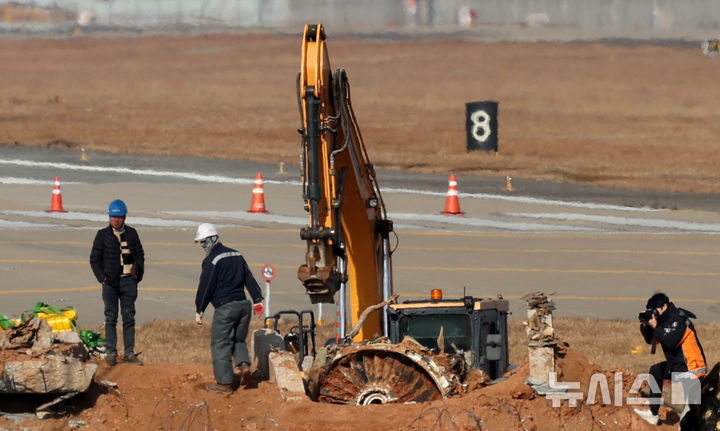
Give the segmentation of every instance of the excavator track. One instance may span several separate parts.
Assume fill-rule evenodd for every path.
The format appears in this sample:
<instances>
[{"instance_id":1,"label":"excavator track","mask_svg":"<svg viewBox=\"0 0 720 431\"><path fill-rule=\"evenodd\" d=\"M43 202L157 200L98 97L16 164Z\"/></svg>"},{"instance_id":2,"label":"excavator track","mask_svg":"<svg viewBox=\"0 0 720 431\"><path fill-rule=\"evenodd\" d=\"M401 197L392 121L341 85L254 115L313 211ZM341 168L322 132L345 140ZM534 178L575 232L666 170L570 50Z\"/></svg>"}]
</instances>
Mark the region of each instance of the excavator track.
<instances>
[{"instance_id":1,"label":"excavator track","mask_svg":"<svg viewBox=\"0 0 720 431\"><path fill-rule=\"evenodd\" d=\"M342 404L361 405L433 401L447 397L457 389L454 383L458 381L458 377L445 371L449 368L438 363L446 358L435 357L430 351L409 340L397 345L386 343L332 347L328 349L327 361L325 365L314 369L309 380L309 387L312 398L317 401Z\"/></svg>"}]
</instances>

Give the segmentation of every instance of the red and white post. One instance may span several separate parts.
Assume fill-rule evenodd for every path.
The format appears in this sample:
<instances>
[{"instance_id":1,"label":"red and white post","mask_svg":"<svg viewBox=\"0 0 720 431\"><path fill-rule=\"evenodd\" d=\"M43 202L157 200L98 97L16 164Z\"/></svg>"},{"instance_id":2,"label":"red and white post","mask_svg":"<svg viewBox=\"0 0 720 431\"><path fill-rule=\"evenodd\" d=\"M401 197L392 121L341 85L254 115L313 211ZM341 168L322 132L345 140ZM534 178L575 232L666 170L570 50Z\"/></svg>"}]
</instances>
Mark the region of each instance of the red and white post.
<instances>
[{"instance_id":1,"label":"red and white post","mask_svg":"<svg viewBox=\"0 0 720 431\"><path fill-rule=\"evenodd\" d=\"M274 266L270 264L262 265L261 271L261 275L265 282L265 288L266 286L265 295L265 312L264 317L268 318L270 314L271 288L271 281L275 278L277 274L276 270Z\"/></svg>"}]
</instances>

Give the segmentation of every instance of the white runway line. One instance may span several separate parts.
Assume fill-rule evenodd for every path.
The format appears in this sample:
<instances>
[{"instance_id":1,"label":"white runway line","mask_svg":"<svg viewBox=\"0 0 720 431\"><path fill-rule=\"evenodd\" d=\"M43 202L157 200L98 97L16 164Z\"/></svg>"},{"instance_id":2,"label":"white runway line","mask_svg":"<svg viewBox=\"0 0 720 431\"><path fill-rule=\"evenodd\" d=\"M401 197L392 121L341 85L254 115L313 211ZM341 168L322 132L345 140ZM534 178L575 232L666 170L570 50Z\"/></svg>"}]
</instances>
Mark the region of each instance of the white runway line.
<instances>
[{"instance_id":1,"label":"white runway line","mask_svg":"<svg viewBox=\"0 0 720 431\"><path fill-rule=\"evenodd\" d=\"M0 165L10 165L26 167L56 169L87 172L110 172L119 174L140 175L155 177L180 178L209 183L234 184L250 185L255 183L255 178L237 178L220 175L210 175L191 172L147 169L139 169L115 167L71 164L72 163L45 162L17 159L0 159ZM649 212L661 210L645 207L634 207L615 205L590 203L574 201L570 202L521 196L511 196L480 193L459 193L459 197L465 199L498 200L526 204L556 206L576 208L604 210ZM402 193L429 196L446 196L446 190L442 191L415 190L403 188L381 187L381 193ZM301 182L293 180L280 181L274 180L263 180L263 184L273 184L295 186L302 186Z\"/></svg>"},{"instance_id":2,"label":"white runway line","mask_svg":"<svg viewBox=\"0 0 720 431\"><path fill-rule=\"evenodd\" d=\"M27 178L7 177L0 177L0 184L17 185L54 185L54 180L46 180L46 181Z\"/></svg>"},{"instance_id":3,"label":"white runway line","mask_svg":"<svg viewBox=\"0 0 720 431\"><path fill-rule=\"evenodd\" d=\"M40 180L28 178L10 177L0 177L0 184L15 185L35 185L52 186L54 183L54 178L46 180ZM81 184L80 182L66 181L62 181L62 184Z\"/></svg>"},{"instance_id":4,"label":"white runway line","mask_svg":"<svg viewBox=\"0 0 720 431\"><path fill-rule=\"evenodd\" d=\"M250 222L264 222L285 224L298 227L307 226L309 218L305 217L288 216L275 214L263 214L251 213L244 211L164 211L160 214L175 216L182 216L206 220L211 219L230 220L234 220ZM409 224L399 224L395 223L395 228L413 230L431 230L434 228L420 226Z\"/></svg>"},{"instance_id":5,"label":"white runway line","mask_svg":"<svg viewBox=\"0 0 720 431\"><path fill-rule=\"evenodd\" d=\"M35 223L23 221L15 221L0 219L0 229L9 229L13 230L20 229L44 229L56 227L58 225L39 223Z\"/></svg>"},{"instance_id":6,"label":"white runway line","mask_svg":"<svg viewBox=\"0 0 720 431\"><path fill-rule=\"evenodd\" d=\"M70 221L87 221L102 224L108 224L108 214L89 213L81 212L69 212L65 213L37 211L0 211L0 214L45 219L50 219ZM135 226L133 225L155 227L176 227L183 228L190 227L195 228L200 223L195 220L168 219L132 216L128 221L128 225ZM220 226L227 227L250 227L234 224ZM42 225L42 226L49 227L54 225ZM40 227L38 223L33 227ZM0 228L4 226L0 225Z\"/></svg>"},{"instance_id":7,"label":"white runway line","mask_svg":"<svg viewBox=\"0 0 720 431\"><path fill-rule=\"evenodd\" d=\"M189 217L197 219L224 219L248 221L280 223L299 226L306 225L309 220L305 217L299 217L271 214L250 213L246 211L161 211L160 214Z\"/></svg>"},{"instance_id":8,"label":"white runway line","mask_svg":"<svg viewBox=\"0 0 720 431\"><path fill-rule=\"evenodd\" d=\"M563 213L506 213L506 215L513 217L522 217L536 219L567 221L575 222L582 221L620 226L634 226L691 231L709 233L720 233L720 224L678 221L671 220L640 218L633 218L613 216L587 215L583 214Z\"/></svg>"},{"instance_id":9,"label":"white runway line","mask_svg":"<svg viewBox=\"0 0 720 431\"><path fill-rule=\"evenodd\" d=\"M422 221L445 224L487 228L516 231L561 232L592 232L601 230L595 228L535 223L505 221L485 219L470 217L458 217L441 215L429 214L399 213L392 213L388 215L392 220L415 221Z\"/></svg>"},{"instance_id":10,"label":"white runway line","mask_svg":"<svg viewBox=\"0 0 720 431\"><path fill-rule=\"evenodd\" d=\"M84 165L79 165L67 163L47 162L13 159L0 159L0 165L11 165L24 167L45 168L86 172L106 172L131 175L140 175L156 177L171 177L195 180L201 182L217 183L240 184L254 184L254 179L236 178L218 175L208 175L190 172L169 171L145 169L139 169L115 167ZM269 184L273 181L267 181Z\"/></svg>"},{"instance_id":11,"label":"white runway line","mask_svg":"<svg viewBox=\"0 0 720 431\"><path fill-rule=\"evenodd\" d=\"M453 217L441 215L408 213L389 213L389 218L394 221L400 221L420 223L424 222L442 225L464 226L517 231L568 232L586 232L600 230L586 227L564 226L536 223L499 221L469 217ZM228 219L246 221L257 221L281 223L298 226L306 226L309 220L305 217L296 217L271 214L257 214L240 211L164 211L160 213L175 216L181 216L197 218ZM395 228L418 230L438 230L438 225L428 226L413 224L395 224Z\"/></svg>"},{"instance_id":12,"label":"white runway line","mask_svg":"<svg viewBox=\"0 0 720 431\"><path fill-rule=\"evenodd\" d=\"M478 193L458 193L458 197L463 199L467 198L485 200L498 200L516 203L567 207L587 209L637 212L644 212L663 211L660 209L655 209L647 207L634 207L606 204L602 204L573 201L564 201L536 198L524 196L512 196ZM446 196L445 192L439 192L423 191L407 189L387 188L382 188L381 192L417 194L431 196Z\"/></svg>"}]
</instances>

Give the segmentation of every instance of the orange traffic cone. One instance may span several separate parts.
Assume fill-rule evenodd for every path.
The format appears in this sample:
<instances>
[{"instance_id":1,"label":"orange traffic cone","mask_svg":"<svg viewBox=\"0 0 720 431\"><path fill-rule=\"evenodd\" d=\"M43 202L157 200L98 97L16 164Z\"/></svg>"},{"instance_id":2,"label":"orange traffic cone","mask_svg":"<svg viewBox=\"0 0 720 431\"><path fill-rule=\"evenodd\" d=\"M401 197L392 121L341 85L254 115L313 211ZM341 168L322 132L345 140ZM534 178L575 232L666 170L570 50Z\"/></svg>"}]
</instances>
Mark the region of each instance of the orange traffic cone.
<instances>
[{"instance_id":1,"label":"orange traffic cone","mask_svg":"<svg viewBox=\"0 0 720 431\"><path fill-rule=\"evenodd\" d=\"M251 206L248 212L255 213L262 213L267 214L268 212L265 207L263 185L262 175L258 172L256 175L253 191L252 197Z\"/></svg>"},{"instance_id":2,"label":"orange traffic cone","mask_svg":"<svg viewBox=\"0 0 720 431\"><path fill-rule=\"evenodd\" d=\"M59 175L55 177L53 192L52 190L51 209L47 212L68 212L63 209L62 198L60 186L60 182Z\"/></svg>"},{"instance_id":3,"label":"orange traffic cone","mask_svg":"<svg viewBox=\"0 0 720 431\"><path fill-rule=\"evenodd\" d=\"M460 210L458 194L457 180L455 175L451 174L449 178L449 183L446 200L445 209L442 214L447 215L457 215L461 216L466 214Z\"/></svg>"}]
</instances>

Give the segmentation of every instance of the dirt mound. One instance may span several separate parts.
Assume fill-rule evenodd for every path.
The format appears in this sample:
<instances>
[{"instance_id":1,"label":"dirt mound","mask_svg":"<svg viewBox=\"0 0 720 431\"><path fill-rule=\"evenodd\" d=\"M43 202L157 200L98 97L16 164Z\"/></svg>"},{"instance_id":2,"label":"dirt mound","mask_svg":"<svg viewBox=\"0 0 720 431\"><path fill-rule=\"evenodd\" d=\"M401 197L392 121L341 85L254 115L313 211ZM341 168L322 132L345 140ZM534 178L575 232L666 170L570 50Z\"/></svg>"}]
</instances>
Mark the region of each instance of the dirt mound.
<instances>
[{"instance_id":1,"label":"dirt mound","mask_svg":"<svg viewBox=\"0 0 720 431\"><path fill-rule=\"evenodd\" d=\"M168 364L151 364L143 366L121 363L112 368L101 362L93 384L87 392L68 401L69 416L42 421L14 416L0 418L0 428L52 430L68 429L70 421L84 420L83 428L98 430L142 429L193 430L207 429L226 430L234 429L281 430L333 429L338 431L364 429L423 430L463 430L467 429L504 430L588 430L594 427L601 429L664 430L677 429L677 415L665 408L661 409L662 426L650 427L632 412L632 406L604 405L598 394L595 404L587 403L587 392L593 373L601 371L589 358L571 350L560 351L557 364L558 381L580 381L583 397L576 407L570 407L565 400L560 408L552 408L552 401L534 393L525 383L528 373L527 362L507 374L504 381L448 399L429 403L376 405L361 407L315 403L309 400L285 402L274 383L262 382L251 388L240 387L231 397L205 391L204 386L213 380L211 366ZM27 409L32 400L0 397L1 410L18 412ZM634 377L626 372L622 374L625 397ZM613 371L606 371L611 394L613 392Z\"/></svg>"}]
</instances>

